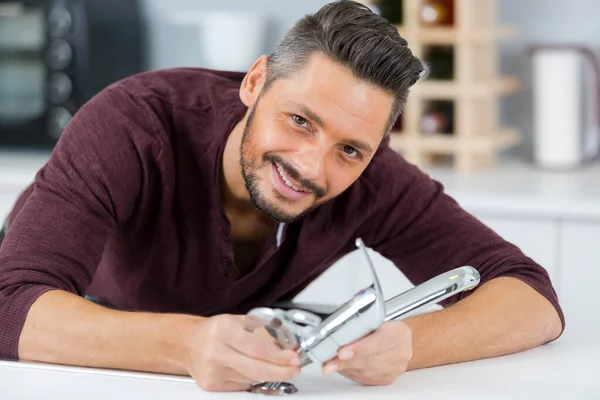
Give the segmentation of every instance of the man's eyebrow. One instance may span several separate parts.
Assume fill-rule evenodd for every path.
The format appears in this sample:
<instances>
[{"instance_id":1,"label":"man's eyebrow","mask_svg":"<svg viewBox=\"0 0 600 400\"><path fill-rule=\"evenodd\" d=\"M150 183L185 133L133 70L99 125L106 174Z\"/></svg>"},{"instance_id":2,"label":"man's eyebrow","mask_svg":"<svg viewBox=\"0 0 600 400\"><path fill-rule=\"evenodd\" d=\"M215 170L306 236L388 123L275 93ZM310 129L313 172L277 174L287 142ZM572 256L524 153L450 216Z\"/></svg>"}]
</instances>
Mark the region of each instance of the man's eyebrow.
<instances>
[{"instance_id":1,"label":"man's eyebrow","mask_svg":"<svg viewBox=\"0 0 600 400\"><path fill-rule=\"evenodd\" d=\"M303 114L307 117L312 120L321 127L324 127L324 124L321 118L313 111L308 107L303 104L297 103L293 101L290 100L285 102L286 106L287 106Z\"/></svg>"},{"instance_id":2,"label":"man's eyebrow","mask_svg":"<svg viewBox=\"0 0 600 400\"><path fill-rule=\"evenodd\" d=\"M293 101L289 100L285 102L286 106L299 112L306 116L309 119L314 121L318 125L323 128L324 124L321 118L314 112L308 107L303 104L297 103ZM352 139L348 139L344 141L349 145L370 155L373 151L372 147L368 144L358 140Z\"/></svg>"}]
</instances>

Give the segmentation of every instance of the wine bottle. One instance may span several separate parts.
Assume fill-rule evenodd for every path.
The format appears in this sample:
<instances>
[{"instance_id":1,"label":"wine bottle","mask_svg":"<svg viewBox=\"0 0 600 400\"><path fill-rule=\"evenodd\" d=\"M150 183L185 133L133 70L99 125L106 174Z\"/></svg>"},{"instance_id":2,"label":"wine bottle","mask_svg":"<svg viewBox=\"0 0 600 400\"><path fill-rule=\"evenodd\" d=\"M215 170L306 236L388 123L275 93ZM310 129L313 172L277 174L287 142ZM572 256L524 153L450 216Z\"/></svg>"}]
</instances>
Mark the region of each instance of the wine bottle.
<instances>
[{"instance_id":1,"label":"wine bottle","mask_svg":"<svg viewBox=\"0 0 600 400\"><path fill-rule=\"evenodd\" d=\"M422 26L450 26L454 24L454 0L422 0L421 3L419 15L420 22Z\"/></svg>"},{"instance_id":2,"label":"wine bottle","mask_svg":"<svg viewBox=\"0 0 600 400\"><path fill-rule=\"evenodd\" d=\"M427 109L421 118L420 125L421 132L425 134L434 134L438 133L445 134L452 134L454 130L454 108L452 102L444 101L432 102Z\"/></svg>"},{"instance_id":3,"label":"wine bottle","mask_svg":"<svg viewBox=\"0 0 600 400\"><path fill-rule=\"evenodd\" d=\"M392 24L397 25L401 25L403 22L403 4L402 0L379 0L376 4L377 7L381 16L386 19Z\"/></svg>"},{"instance_id":4,"label":"wine bottle","mask_svg":"<svg viewBox=\"0 0 600 400\"><path fill-rule=\"evenodd\" d=\"M445 80L450 80L454 79L454 52L452 47L448 46L432 46L426 50L424 59L423 60L427 72L426 79Z\"/></svg>"}]
</instances>

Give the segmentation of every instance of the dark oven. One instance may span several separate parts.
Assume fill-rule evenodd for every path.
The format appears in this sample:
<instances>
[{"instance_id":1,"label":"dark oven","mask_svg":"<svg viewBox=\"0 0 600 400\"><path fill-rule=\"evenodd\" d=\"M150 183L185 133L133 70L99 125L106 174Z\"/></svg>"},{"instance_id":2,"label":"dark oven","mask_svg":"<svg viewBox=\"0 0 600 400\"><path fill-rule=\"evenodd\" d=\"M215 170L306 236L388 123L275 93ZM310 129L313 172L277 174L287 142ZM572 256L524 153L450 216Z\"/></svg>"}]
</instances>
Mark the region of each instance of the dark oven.
<instances>
[{"instance_id":1,"label":"dark oven","mask_svg":"<svg viewBox=\"0 0 600 400\"><path fill-rule=\"evenodd\" d=\"M139 4L134 0L26 0L14 1L0 0L0 147L50 148L55 145L66 125L78 109L95 94L113 82L142 71L144 67L144 35Z\"/></svg>"}]
</instances>

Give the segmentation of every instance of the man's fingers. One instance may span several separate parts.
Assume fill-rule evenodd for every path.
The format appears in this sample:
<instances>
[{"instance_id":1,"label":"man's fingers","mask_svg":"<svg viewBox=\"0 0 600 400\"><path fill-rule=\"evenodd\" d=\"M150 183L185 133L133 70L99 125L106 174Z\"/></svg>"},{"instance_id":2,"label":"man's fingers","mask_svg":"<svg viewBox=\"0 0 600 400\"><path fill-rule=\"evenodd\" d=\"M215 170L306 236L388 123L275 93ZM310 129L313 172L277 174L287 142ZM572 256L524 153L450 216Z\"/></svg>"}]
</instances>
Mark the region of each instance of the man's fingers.
<instances>
[{"instance_id":1,"label":"man's fingers","mask_svg":"<svg viewBox=\"0 0 600 400\"><path fill-rule=\"evenodd\" d=\"M289 380L300 373L300 366L278 365L259 359L251 358L244 354L234 350L228 355L226 363L228 367L235 370L245 378L247 378L246 382L277 381L284 381ZM240 377L235 379L240 382Z\"/></svg>"},{"instance_id":2,"label":"man's fingers","mask_svg":"<svg viewBox=\"0 0 600 400\"><path fill-rule=\"evenodd\" d=\"M264 336L245 331L240 331L238 335L234 335L228 344L234 350L247 356L254 359L267 361L271 363L286 366L294 365L294 361L299 366L300 360L299 356L294 350L288 349L282 349L277 345Z\"/></svg>"},{"instance_id":3,"label":"man's fingers","mask_svg":"<svg viewBox=\"0 0 600 400\"><path fill-rule=\"evenodd\" d=\"M393 383L396 378L406 370L409 361L412 357L412 332L408 326L401 321L393 321L387 323L371 334L353 343L338 349L337 357L323 365L323 374L328 375L338 372L344 376L361 383L368 385L385 385Z\"/></svg>"},{"instance_id":4,"label":"man's fingers","mask_svg":"<svg viewBox=\"0 0 600 400\"><path fill-rule=\"evenodd\" d=\"M364 356L381 353L382 352L389 347L390 340L389 336L396 330L394 326L390 325L401 321L393 321L384 324L378 329L366 336L348 345L341 347L338 351L338 357L343 360L348 360L357 355Z\"/></svg>"},{"instance_id":5,"label":"man's fingers","mask_svg":"<svg viewBox=\"0 0 600 400\"><path fill-rule=\"evenodd\" d=\"M401 321L392 321L386 323L377 330L366 336L348 345L341 347L338 351L338 359L342 361L352 360L358 357L362 358L390 352L390 343L394 343L393 348L404 345L412 341L411 332L408 328L400 329L406 324ZM403 336L405 337L398 337L398 335Z\"/></svg>"},{"instance_id":6,"label":"man's fingers","mask_svg":"<svg viewBox=\"0 0 600 400\"><path fill-rule=\"evenodd\" d=\"M200 337L204 339L193 354L195 356L194 367L190 372L199 387L210 392L221 391L242 391L250 389L253 383L264 381L280 381L290 379L300 372L300 356L293 350L283 350L268 336L260 332L249 332L244 329L244 316L221 315L210 318L200 326L201 333Z\"/></svg>"},{"instance_id":7,"label":"man's fingers","mask_svg":"<svg viewBox=\"0 0 600 400\"><path fill-rule=\"evenodd\" d=\"M291 379L300 372L300 357L294 350L281 348L268 336L259 332L248 332L240 325L239 329L234 329L227 341L228 350L222 361L225 366L237 372L240 376L232 377L228 379L240 383L252 383L264 381L283 381Z\"/></svg>"},{"instance_id":8,"label":"man's fingers","mask_svg":"<svg viewBox=\"0 0 600 400\"><path fill-rule=\"evenodd\" d=\"M339 371L352 370L379 371L384 370L396 365L405 365L404 360L399 358L399 354L404 352L402 343L394 347L390 347L385 349L380 353L364 355L360 354L349 360L341 360L337 358L329 362L337 364L336 369Z\"/></svg>"},{"instance_id":9,"label":"man's fingers","mask_svg":"<svg viewBox=\"0 0 600 400\"><path fill-rule=\"evenodd\" d=\"M399 351L399 346L394 347L380 348L374 349L370 347L364 348L368 350L357 349L355 355L354 350L345 349L338 352L338 356L324 365L324 372L327 374L340 370L357 369L379 369L396 361L397 357L395 352ZM348 357L348 352L352 353Z\"/></svg>"},{"instance_id":10,"label":"man's fingers","mask_svg":"<svg viewBox=\"0 0 600 400\"><path fill-rule=\"evenodd\" d=\"M244 354L249 357L260 360L268 361L268 362L285 366L293 366L300 365L300 358L296 351L289 349L283 349L278 346L273 339L266 332L262 333L260 331L254 332L249 332L243 329L236 329L228 343L229 346L240 353Z\"/></svg>"}]
</instances>

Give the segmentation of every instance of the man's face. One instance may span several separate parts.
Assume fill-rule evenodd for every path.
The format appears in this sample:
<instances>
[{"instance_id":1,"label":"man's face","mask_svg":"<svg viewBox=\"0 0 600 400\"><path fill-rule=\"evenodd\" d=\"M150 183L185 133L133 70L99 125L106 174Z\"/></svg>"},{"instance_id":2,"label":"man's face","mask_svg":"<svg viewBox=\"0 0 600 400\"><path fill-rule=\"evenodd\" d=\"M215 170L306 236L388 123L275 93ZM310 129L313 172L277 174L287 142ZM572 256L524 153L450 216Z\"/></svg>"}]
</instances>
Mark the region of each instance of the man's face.
<instances>
[{"instance_id":1,"label":"man's face","mask_svg":"<svg viewBox=\"0 0 600 400\"><path fill-rule=\"evenodd\" d=\"M360 175L368 165L383 137L393 100L392 96L367 83L358 81L351 73L323 56L313 56L307 66L290 78L275 81L269 89L261 94L250 111L241 144L241 164L243 176L253 204L261 211L276 221L291 222L345 191Z\"/></svg>"}]
</instances>

